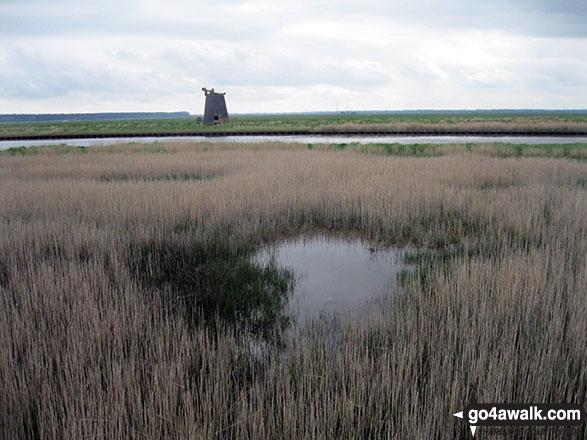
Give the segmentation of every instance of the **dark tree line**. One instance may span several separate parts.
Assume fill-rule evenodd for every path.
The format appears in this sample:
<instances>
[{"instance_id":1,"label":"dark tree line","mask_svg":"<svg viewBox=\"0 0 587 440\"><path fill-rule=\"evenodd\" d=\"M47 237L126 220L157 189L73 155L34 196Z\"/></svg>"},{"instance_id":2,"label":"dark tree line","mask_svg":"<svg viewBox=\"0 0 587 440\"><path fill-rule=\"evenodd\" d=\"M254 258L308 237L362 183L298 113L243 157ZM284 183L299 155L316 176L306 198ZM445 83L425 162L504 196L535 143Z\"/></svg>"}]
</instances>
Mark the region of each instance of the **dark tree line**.
<instances>
[{"instance_id":1,"label":"dark tree line","mask_svg":"<svg viewBox=\"0 0 587 440\"><path fill-rule=\"evenodd\" d=\"M81 121L112 120L147 119L176 118L186 118L191 116L188 111L180 112L141 112L107 113L83 113L69 114L65 113L61 114L0 114L0 123L36 122L58 122Z\"/></svg>"}]
</instances>

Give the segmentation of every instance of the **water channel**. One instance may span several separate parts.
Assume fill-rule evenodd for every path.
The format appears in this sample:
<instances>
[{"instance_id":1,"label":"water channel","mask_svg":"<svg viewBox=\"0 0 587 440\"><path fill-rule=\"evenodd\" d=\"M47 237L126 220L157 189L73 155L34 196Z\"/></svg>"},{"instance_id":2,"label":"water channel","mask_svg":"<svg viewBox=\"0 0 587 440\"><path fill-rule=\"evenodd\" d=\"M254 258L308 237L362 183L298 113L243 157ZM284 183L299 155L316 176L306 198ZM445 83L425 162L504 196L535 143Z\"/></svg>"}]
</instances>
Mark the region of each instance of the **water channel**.
<instances>
[{"instance_id":1,"label":"water channel","mask_svg":"<svg viewBox=\"0 0 587 440\"><path fill-rule=\"evenodd\" d=\"M587 137L499 136L372 136L326 135L307 135L285 136L277 135L273 136L242 136L208 137L201 136L185 137L139 137L96 139L35 140L31 141L0 141L0 150L18 147L25 147L47 145L57 145L64 144L72 146L86 147L95 146L105 146L123 143L185 142L261 143L268 142L279 142L308 144L313 143L359 143L363 144L376 143L425 144L472 143L499 143L522 144L558 144L587 143Z\"/></svg>"}]
</instances>

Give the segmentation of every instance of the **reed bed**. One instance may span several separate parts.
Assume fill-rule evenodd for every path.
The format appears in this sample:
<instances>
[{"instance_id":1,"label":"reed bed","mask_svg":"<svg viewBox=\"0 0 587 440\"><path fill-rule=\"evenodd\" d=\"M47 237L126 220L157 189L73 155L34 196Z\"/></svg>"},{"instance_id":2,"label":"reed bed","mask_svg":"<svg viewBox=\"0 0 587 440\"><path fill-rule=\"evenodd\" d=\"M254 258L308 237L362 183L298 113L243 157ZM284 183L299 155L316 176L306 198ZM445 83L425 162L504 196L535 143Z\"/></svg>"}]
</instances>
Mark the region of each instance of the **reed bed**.
<instances>
[{"instance_id":1,"label":"reed bed","mask_svg":"<svg viewBox=\"0 0 587 440\"><path fill-rule=\"evenodd\" d=\"M587 389L585 354L587 350L587 220L586 163L560 159L538 158L501 158L458 150L439 157L394 157L310 150L304 145L217 145L171 144L146 152L142 146L93 148L80 155L39 154L25 157L0 156L0 437L9 439L118 438L176 439L463 438L470 435L466 425L452 416L474 398L481 402L585 402ZM263 304L287 288L287 273L247 266L246 257L265 242L318 230L356 235L380 244L416 245L419 269L403 281L401 291L366 322L339 319L314 321L260 356L247 349L247 338L260 338L253 324L226 319L224 311L246 317L251 310L238 301L254 296ZM335 327L341 336L333 340L326 337Z\"/></svg>"},{"instance_id":2,"label":"reed bed","mask_svg":"<svg viewBox=\"0 0 587 440\"><path fill-rule=\"evenodd\" d=\"M337 124L320 124L313 129L317 132L324 131L358 132L365 131L388 131L411 132L431 132L441 134L445 132L473 133L478 132L489 133L503 131L522 134L530 132L549 133L549 132L564 133L585 132L586 125L584 120L558 120L543 118L509 118L496 119L432 121L421 122L417 121L404 121L380 123L372 123L365 120L361 123L353 122L345 122Z\"/></svg>"}]
</instances>

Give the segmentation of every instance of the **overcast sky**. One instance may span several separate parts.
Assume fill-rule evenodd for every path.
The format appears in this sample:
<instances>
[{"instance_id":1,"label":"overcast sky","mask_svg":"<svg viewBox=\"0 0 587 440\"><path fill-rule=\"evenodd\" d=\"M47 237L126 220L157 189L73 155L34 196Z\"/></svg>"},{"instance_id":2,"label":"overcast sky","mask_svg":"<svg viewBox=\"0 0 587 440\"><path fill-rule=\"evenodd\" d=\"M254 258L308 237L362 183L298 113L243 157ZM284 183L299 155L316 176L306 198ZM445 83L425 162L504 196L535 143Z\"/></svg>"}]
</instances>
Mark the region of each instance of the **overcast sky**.
<instances>
[{"instance_id":1,"label":"overcast sky","mask_svg":"<svg viewBox=\"0 0 587 440\"><path fill-rule=\"evenodd\" d=\"M541 108L548 109L587 108L587 0L496 0L479 2L471 0L313 0L211 0L206 2L195 0L97 0L90 2L75 0L0 0L0 113L96 112L109 111L188 111L196 114L204 112L203 86L226 92L229 113L349 110Z\"/></svg>"}]
</instances>

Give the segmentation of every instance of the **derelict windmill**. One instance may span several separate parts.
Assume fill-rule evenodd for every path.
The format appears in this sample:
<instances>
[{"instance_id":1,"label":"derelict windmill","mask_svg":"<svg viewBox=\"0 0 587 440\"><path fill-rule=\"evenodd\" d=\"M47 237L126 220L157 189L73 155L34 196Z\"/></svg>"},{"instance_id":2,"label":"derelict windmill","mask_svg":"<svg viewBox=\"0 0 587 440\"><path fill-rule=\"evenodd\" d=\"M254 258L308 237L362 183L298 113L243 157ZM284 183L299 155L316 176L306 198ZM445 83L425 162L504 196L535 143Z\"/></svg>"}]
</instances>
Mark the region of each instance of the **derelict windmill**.
<instances>
[{"instance_id":1,"label":"derelict windmill","mask_svg":"<svg viewBox=\"0 0 587 440\"><path fill-rule=\"evenodd\" d=\"M229 122L229 118L224 95L226 93L215 92L214 89L208 89L204 87L203 90L206 98L205 103L205 107L203 123L206 125L216 125Z\"/></svg>"}]
</instances>

